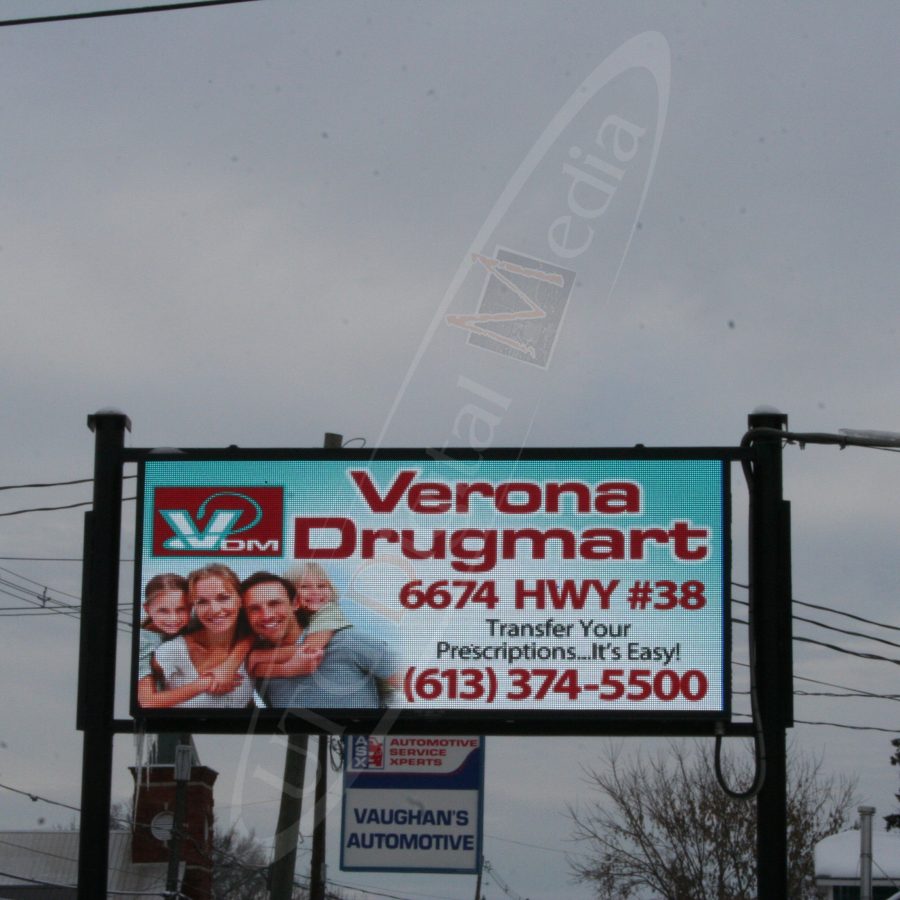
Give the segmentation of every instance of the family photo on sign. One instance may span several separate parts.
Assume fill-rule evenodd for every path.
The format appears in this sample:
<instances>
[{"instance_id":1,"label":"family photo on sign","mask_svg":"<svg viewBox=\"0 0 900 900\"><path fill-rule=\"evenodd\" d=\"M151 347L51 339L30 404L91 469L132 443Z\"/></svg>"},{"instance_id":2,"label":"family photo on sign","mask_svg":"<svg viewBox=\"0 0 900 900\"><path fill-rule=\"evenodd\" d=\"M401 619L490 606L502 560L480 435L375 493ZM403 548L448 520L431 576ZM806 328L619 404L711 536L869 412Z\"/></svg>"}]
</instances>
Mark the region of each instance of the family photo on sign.
<instances>
[{"instance_id":1,"label":"family photo on sign","mask_svg":"<svg viewBox=\"0 0 900 900\"><path fill-rule=\"evenodd\" d=\"M386 707L399 681L396 662L386 642L363 632L349 621L340 608L338 592L322 565L307 562L280 575L260 570L241 581L230 567L214 563L190 572L186 577L173 573L157 574L146 583L138 650L137 702L144 709L179 708L235 708L258 707L323 709L349 708L366 709Z\"/></svg>"}]
</instances>

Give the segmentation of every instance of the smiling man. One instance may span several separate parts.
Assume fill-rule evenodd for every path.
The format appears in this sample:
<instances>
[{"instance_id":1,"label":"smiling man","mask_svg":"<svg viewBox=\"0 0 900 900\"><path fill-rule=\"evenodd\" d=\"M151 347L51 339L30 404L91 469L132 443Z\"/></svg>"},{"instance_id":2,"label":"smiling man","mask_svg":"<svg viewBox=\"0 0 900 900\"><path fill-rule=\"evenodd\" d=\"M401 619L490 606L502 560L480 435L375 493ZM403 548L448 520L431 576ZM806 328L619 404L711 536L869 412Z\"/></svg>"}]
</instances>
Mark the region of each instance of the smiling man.
<instances>
[{"instance_id":1,"label":"smiling man","mask_svg":"<svg viewBox=\"0 0 900 900\"><path fill-rule=\"evenodd\" d=\"M248 657L248 671L257 678L257 690L267 706L282 708L336 709L341 708L377 708L385 705L383 685L394 682L395 665L392 654L386 644L363 633L353 626L334 633L324 651L315 651L319 659L312 675L285 675L285 668L298 649L302 652L305 638L305 620L294 585L288 580L267 572L258 572L241 582L240 592L247 621L261 645Z\"/></svg>"},{"instance_id":2,"label":"smiling man","mask_svg":"<svg viewBox=\"0 0 900 900\"><path fill-rule=\"evenodd\" d=\"M294 647L301 637L303 630L296 616L299 603L294 586L287 580L267 572L258 572L241 582L240 591L244 609L248 622L255 635L271 647Z\"/></svg>"}]
</instances>

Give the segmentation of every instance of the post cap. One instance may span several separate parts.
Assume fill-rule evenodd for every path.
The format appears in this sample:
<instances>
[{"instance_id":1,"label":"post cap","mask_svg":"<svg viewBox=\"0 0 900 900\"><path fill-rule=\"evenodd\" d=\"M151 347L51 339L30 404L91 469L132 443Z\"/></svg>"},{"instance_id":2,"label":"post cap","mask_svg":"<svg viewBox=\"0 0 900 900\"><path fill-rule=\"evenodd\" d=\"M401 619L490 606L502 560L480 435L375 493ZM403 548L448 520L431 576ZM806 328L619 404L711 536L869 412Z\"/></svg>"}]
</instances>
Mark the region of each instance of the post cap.
<instances>
[{"instance_id":1,"label":"post cap","mask_svg":"<svg viewBox=\"0 0 900 900\"><path fill-rule=\"evenodd\" d=\"M786 429L788 418L786 414L780 412L776 407L767 405L758 405L748 416L748 428L760 428L765 427L769 428Z\"/></svg>"},{"instance_id":2,"label":"post cap","mask_svg":"<svg viewBox=\"0 0 900 900\"><path fill-rule=\"evenodd\" d=\"M119 419L124 428L130 431L132 427L130 418L122 411L111 407L109 408L102 408L87 417L87 423L88 427L93 433L96 429L99 419L108 419L110 420Z\"/></svg>"}]
</instances>

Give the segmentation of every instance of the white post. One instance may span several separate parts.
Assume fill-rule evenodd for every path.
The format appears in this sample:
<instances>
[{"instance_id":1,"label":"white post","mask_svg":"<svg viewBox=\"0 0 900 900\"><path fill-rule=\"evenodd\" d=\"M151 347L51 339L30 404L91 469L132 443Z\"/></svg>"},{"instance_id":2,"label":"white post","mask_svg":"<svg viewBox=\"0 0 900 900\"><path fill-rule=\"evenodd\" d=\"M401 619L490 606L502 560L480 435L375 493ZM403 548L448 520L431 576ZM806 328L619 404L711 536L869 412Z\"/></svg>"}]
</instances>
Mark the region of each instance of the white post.
<instances>
[{"instance_id":1,"label":"white post","mask_svg":"<svg viewBox=\"0 0 900 900\"><path fill-rule=\"evenodd\" d=\"M872 900L872 820L876 811L874 807L866 806L859 806L858 811L860 819L860 900Z\"/></svg>"}]
</instances>

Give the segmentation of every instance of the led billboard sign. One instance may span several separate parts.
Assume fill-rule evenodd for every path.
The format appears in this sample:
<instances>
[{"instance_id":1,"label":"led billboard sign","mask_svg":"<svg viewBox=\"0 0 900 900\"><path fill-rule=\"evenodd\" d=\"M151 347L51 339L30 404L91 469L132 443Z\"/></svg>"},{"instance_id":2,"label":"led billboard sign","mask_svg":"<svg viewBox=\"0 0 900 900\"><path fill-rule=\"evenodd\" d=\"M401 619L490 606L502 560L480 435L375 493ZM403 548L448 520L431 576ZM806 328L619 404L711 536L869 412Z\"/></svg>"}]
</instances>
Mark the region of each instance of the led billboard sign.
<instances>
[{"instance_id":1,"label":"led billboard sign","mask_svg":"<svg viewBox=\"0 0 900 900\"><path fill-rule=\"evenodd\" d=\"M493 719L539 723L564 718L589 731L614 718L727 718L729 709L727 600L729 577L729 450L498 451L449 457L417 451L218 452L146 457L139 463L138 560L136 579L133 712L140 717L196 715L219 717L282 715L285 710L327 710L335 719L364 729L390 710L408 731L456 722L488 732Z\"/></svg>"}]
</instances>

